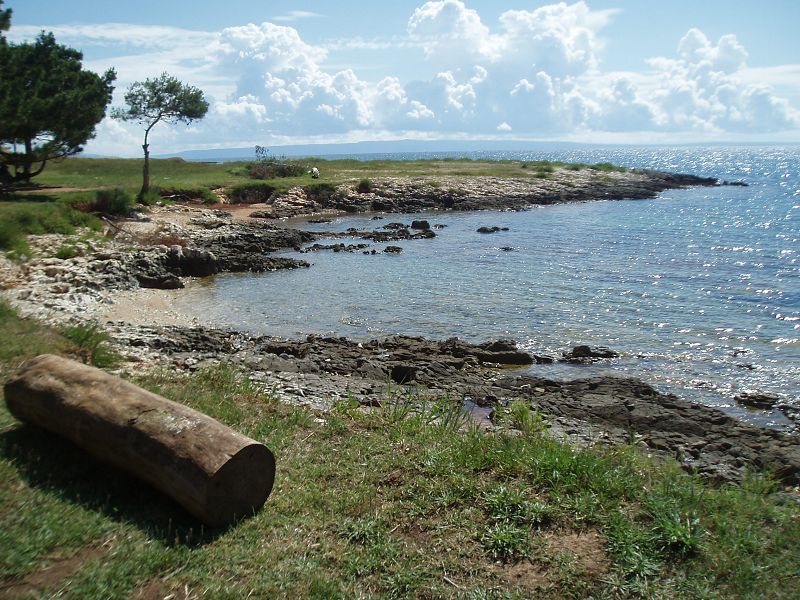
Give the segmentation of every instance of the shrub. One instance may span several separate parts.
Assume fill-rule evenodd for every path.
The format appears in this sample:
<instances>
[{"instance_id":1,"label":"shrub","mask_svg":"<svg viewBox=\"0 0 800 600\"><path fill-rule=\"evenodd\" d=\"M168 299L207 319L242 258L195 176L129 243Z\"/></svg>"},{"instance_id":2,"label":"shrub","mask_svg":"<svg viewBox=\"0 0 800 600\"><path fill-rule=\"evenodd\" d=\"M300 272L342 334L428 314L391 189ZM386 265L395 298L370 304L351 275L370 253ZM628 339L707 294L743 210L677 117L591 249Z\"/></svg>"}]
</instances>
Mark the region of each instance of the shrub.
<instances>
[{"instance_id":1,"label":"shrub","mask_svg":"<svg viewBox=\"0 0 800 600\"><path fill-rule=\"evenodd\" d=\"M5 211L0 222L0 249L12 250L19 254L31 254L25 241L25 236L30 234L39 235L51 233L66 234L73 234L76 226L85 226L98 229L100 224L95 217L77 211L67 204L57 203L44 203L38 206L21 206Z\"/></svg>"},{"instance_id":2,"label":"shrub","mask_svg":"<svg viewBox=\"0 0 800 600\"><path fill-rule=\"evenodd\" d=\"M337 190L333 184L328 183L318 182L303 187L304 190L308 198L323 204L336 196Z\"/></svg>"},{"instance_id":3,"label":"shrub","mask_svg":"<svg viewBox=\"0 0 800 600\"><path fill-rule=\"evenodd\" d=\"M158 191L152 188L146 192L142 193L137 197L137 201L141 204L145 206L152 206L157 204L162 203L163 199Z\"/></svg>"},{"instance_id":4,"label":"shrub","mask_svg":"<svg viewBox=\"0 0 800 600\"><path fill-rule=\"evenodd\" d=\"M108 190L98 190L95 195L92 211L117 216L125 216L130 213L135 203L132 195L128 192L119 188L115 188Z\"/></svg>"},{"instance_id":5,"label":"shrub","mask_svg":"<svg viewBox=\"0 0 800 600\"><path fill-rule=\"evenodd\" d=\"M270 179L286 177L293 177L303 175L307 170L305 165L297 161L288 160L285 156L276 157L270 154L268 149L260 146L256 146L256 161L247 165L247 172L250 177L256 179Z\"/></svg>"},{"instance_id":6,"label":"shrub","mask_svg":"<svg viewBox=\"0 0 800 600\"><path fill-rule=\"evenodd\" d=\"M372 183L369 178L363 178L358 182L356 189L358 193L366 193L371 192L373 188Z\"/></svg>"},{"instance_id":7,"label":"shrub","mask_svg":"<svg viewBox=\"0 0 800 600\"><path fill-rule=\"evenodd\" d=\"M172 200L195 202L200 201L205 204L214 204L219 202L219 198L207 187L198 187L196 188L170 188L160 189L158 198L155 200L165 203L171 202Z\"/></svg>"}]
</instances>

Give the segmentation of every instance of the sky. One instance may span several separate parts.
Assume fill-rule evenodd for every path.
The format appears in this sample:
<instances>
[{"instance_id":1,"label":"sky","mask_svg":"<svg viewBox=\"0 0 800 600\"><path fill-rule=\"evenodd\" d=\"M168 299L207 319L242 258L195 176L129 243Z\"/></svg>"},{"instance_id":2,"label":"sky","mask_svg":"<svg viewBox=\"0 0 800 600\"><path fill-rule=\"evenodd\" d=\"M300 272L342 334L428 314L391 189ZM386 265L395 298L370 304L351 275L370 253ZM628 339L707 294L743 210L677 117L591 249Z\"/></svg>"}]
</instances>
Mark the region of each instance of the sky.
<instances>
[{"instance_id":1,"label":"sky","mask_svg":"<svg viewBox=\"0 0 800 600\"><path fill-rule=\"evenodd\" d=\"M163 153L194 149L405 139L436 140L553 140L598 143L800 142L800 50L795 31L800 19L800 0L585 0L556 3L514 0L443 0L425 1L297 0L290 3L249 0L139 0L130 3L77 0L5 0L13 12L10 42L32 41L41 30L52 31L59 42L83 51L85 67L101 73L111 66L118 72L113 105L121 106L128 85L167 72L203 90L211 106L205 118L190 125L159 125L151 134L152 152ZM143 133L138 125L105 118L86 152L120 156L138 156Z\"/></svg>"}]
</instances>

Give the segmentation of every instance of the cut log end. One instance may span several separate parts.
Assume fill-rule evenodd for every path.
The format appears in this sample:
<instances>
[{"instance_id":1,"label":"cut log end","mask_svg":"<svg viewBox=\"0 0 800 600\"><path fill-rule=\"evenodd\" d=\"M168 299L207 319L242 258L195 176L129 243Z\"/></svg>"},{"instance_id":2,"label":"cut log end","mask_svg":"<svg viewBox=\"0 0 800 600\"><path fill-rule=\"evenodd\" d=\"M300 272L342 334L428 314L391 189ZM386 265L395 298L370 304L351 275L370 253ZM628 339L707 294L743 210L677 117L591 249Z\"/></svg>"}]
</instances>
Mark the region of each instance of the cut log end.
<instances>
[{"instance_id":1,"label":"cut log end","mask_svg":"<svg viewBox=\"0 0 800 600\"><path fill-rule=\"evenodd\" d=\"M275 458L271 451L262 444L254 443L241 449L222 466L210 480L208 487L207 507L205 511L206 520L212 527L220 527L254 514L264 505L273 488L275 472Z\"/></svg>"}]
</instances>

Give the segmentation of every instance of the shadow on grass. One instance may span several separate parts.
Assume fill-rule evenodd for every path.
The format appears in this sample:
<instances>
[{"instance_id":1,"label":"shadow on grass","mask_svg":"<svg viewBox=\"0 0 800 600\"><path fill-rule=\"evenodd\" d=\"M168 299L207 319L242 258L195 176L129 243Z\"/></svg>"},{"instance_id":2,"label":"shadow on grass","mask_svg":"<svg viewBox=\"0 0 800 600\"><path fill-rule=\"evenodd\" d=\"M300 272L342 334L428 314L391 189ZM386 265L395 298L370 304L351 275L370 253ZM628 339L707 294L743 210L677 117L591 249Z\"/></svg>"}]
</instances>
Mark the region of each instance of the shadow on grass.
<instances>
[{"instance_id":1,"label":"shadow on grass","mask_svg":"<svg viewBox=\"0 0 800 600\"><path fill-rule=\"evenodd\" d=\"M22 202L40 204L51 203L55 203L59 200L57 196L46 193L38 193L34 194L26 193L20 193L16 191L0 191L0 202L18 203Z\"/></svg>"},{"instance_id":2,"label":"shadow on grass","mask_svg":"<svg viewBox=\"0 0 800 600\"><path fill-rule=\"evenodd\" d=\"M152 539L156 539L170 546L180 545L194 547L212 542L231 527L213 529L204 525L175 502L150 486L121 470L96 460L74 444L42 429L24 424L0 434L0 456L12 461L20 478L31 486L121 522L132 523Z\"/></svg>"}]
</instances>

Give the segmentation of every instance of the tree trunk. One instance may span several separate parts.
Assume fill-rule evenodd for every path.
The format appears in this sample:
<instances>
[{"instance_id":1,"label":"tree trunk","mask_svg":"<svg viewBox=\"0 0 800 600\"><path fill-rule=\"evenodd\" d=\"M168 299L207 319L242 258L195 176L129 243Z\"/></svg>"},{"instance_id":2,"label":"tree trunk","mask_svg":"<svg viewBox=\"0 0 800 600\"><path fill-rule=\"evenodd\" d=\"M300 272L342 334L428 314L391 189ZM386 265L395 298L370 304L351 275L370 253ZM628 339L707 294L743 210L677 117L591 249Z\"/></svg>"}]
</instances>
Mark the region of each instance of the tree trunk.
<instances>
[{"instance_id":1,"label":"tree trunk","mask_svg":"<svg viewBox=\"0 0 800 600\"><path fill-rule=\"evenodd\" d=\"M267 447L194 410L156 395L98 369L54 355L41 355L24 363L3 388L9 412L17 418L65 437L98 459L112 464L133 474L174 499L207 525L218 527L252 514L263 506L272 489L275 471L275 458Z\"/></svg>"},{"instance_id":2,"label":"tree trunk","mask_svg":"<svg viewBox=\"0 0 800 600\"><path fill-rule=\"evenodd\" d=\"M25 139L25 154L23 160L23 171L22 176L19 178L26 183L30 183L31 175L31 168L33 160L32 157L33 150L32 143L32 139Z\"/></svg>"},{"instance_id":3,"label":"tree trunk","mask_svg":"<svg viewBox=\"0 0 800 600\"><path fill-rule=\"evenodd\" d=\"M139 195L140 200L149 190L150 183L149 170L149 144L145 142L142 147L144 151L143 179L143 183Z\"/></svg>"}]
</instances>

